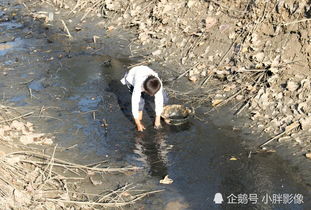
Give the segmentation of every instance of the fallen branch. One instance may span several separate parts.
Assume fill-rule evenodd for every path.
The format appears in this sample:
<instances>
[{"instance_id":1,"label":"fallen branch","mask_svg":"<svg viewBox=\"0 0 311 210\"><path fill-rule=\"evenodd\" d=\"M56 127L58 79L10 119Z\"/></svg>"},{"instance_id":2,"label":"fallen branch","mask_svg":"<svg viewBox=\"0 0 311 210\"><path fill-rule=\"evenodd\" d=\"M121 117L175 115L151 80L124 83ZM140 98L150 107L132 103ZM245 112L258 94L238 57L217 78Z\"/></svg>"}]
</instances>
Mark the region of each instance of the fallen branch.
<instances>
[{"instance_id":1,"label":"fallen branch","mask_svg":"<svg viewBox=\"0 0 311 210\"><path fill-rule=\"evenodd\" d=\"M300 123L297 121L295 122L290 125L289 124L290 128L289 129L285 129L285 131L284 131L270 139L263 143L264 144L259 145L260 148L261 146L261 148L266 145L273 141L274 140L279 138L285 134L293 130L294 129L296 129L299 125L300 127Z\"/></svg>"},{"instance_id":2,"label":"fallen branch","mask_svg":"<svg viewBox=\"0 0 311 210\"><path fill-rule=\"evenodd\" d=\"M134 167L116 168L100 168L90 167L82 165L74 164L75 165L70 165L58 163L48 163L40 161L25 160L21 160L21 162L29 163L33 164L46 165L56 166L66 168L82 169L99 172L118 172L133 171L138 170L143 168L140 167Z\"/></svg>"},{"instance_id":3,"label":"fallen branch","mask_svg":"<svg viewBox=\"0 0 311 210\"><path fill-rule=\"evenodd\" d=\"M117 172L134 171L142 169L141 167L137 167L133 166L134 167L116 168L96 168L78 164L62 160L55 158L53 158L53 163L50 163L54 166L57 166L65 168L72 168L76 169L93 171L100 172ZM47 155L31 152L22 151L20 152L15 152L7 154L6 156L19 155L25 155L39 158L45 160L49 160L51 157ZM48 165L49 163L41 161L29 160L21 160L21 162L23 162L42 165Z\"/></svg>"},{"instance_id":4,"label":"fallen branch","mask_svg":"<svg viewBox=\"0 0 311 210\"><path fill-rule=\"evenodd\" d=\"M249 104L251 101L255 96L254 94L253 96L249 98L245 104L235 113L235 115L239 115L244 109L248 104L249 106ZM253 87L255 87L255 89L263 77L264 75L265 74L261 74L257 80Z\"/></svg>"},{"instance_id":5,"label":"fallen branch","mask_svg":"<svg viewBox=\"0 0 311 210\"><path fill-rule=\"evenodd\" d=\"M61 166L69 169L74 164L73 170L77 169L83 171L85 171L92 168L85 166L82 168L74 168L80 164L70 163L66 161L59 160L55 158L55 154L57 146L55 146L51 156L25 151L11 153L3 156L0 160L0 171L1 175L0 180L0 197L5 198L1 200L0 208L11 200L17 198L16 203L21 206L27 206L27 209L33 209L38 203L53 202L57 210L60 206L65 208L72 205L76 209L83 206L88 206L91 210L95 207L99 208L120 207L134 204L139 200L149 195L163 191L165 190L156 190L152 191L140 190L136 190L132 184L127 184L114 190L94 194L79 192L80 188L76 188L76 183L71 181L78 180L82 180L88 177L88 174L78 177L63 176L57 173L55 166ZM100 173L97 168L95 168L95 173ZM60 164L61 161L67 164ZM32 159L30 160L25 160L25 158ZM10 181L14 179L14 183ZM41 161L34 161L39 159ZM26 163L32 164L30 165L24 163Z\"/></svg>"},{"instance_id":6,"label":"fallen branch","mask_svg":"<svg viewBox=\"0 0 311 210\"><path fill-rule=\"evenodd\" d=\"M135 196L135 198L129 201L121 202L115 202L103 203L88 201L80 201L66 200L58 199L46 198L45 201L60 202L73 204L84 205L88 205L106 207L120 207L132 204L148 195L164 191L165 190L154 190L156 191L152 191L144 193L139 194Z\"/></svg>"},{"instance_id":7,"label":"fallen branch","mask_svg":"<svg viewBox=\"0 0 311 210\"><path fill-rule=\"evenodd\" d=\"M205 82L206 84L213 75L212 73L210 74L208 74L210 75L206 77L201 84L201 87L205 85Z\"/></svg>"},{"instance_id":8,"label":"fallen branch","mask_svg":"<svg viewBox=\"0 0 311 210\"><path fill-rule=\"evenodd\" d=\"M298 20L286 23L281 24L283 25L287 26L286 25L294 24L302 22L311 21L311 18L307 18L299 20Z\"/></svg>"},{"instance_id":9,"label":"fallen branch","mask_svg":"<svg viewBox=\"0 0 311 210\"><path fill-rule=\"evenodd\" d=\"M215 107L219 107L225 104L226 104L239 94L247 88L245 87L243 88L242 88L238 91L229 97L225 100L216 105Z\"/></svg>"},{"instance_id":10,"label":"fallen branch","mask_svg":"<svg viewBox=\"0 0 311 210\"><path fill-rule=\"evenodd\" d=\"M11 119L0 121L0 124L3 123L9 122L22 118L33 114L35 112L30 112L13 118Z\"/></svg>"}]
</instances>

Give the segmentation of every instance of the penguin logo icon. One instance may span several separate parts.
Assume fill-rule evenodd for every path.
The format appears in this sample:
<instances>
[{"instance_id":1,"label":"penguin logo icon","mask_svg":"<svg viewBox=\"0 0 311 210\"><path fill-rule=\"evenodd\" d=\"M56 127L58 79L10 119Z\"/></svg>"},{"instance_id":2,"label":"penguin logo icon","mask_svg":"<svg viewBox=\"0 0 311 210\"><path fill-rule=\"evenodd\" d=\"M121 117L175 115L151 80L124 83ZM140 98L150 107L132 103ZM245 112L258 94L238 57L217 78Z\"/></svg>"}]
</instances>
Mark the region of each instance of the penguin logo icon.
<instances>
[{"instance_id":1,"label":"penguin logo icon","mask_svg":"<svg viewBox=\"0 0 311 210\"><path fill-rule=\"evenodd\" d=\"M214 197L214 200L213 200L215 204L222 204L223 200L224 201L221 193L216 193Z\"/></svg>"}]
</instances>

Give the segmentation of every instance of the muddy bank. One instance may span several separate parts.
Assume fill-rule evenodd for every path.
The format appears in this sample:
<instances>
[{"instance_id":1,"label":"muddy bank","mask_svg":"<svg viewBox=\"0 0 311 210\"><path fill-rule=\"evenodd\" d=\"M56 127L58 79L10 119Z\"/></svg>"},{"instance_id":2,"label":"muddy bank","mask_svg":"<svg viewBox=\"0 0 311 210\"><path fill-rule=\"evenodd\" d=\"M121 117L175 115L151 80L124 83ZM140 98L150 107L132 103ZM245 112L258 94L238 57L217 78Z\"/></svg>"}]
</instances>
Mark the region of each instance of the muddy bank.
<instances>
[{"instance_id":1,"label":"muddy bank","mask_svg":"<svg viewBox=\"0 0 311 210\"><path fill-rule=\"evenodd\" d=\"M195 87L202 86L213 88L208 81L217 79L218 89L206 95L207 100L197 99L206 102L212 102L213 106L217 107L229 101L236 103L236 113L246 112L253 121L251 126L273 135L283 132L296 122L299 129L294 131L295 135L286 135L280 140L290 141L294 144L300 144L307 152L310 146L309 138L311 121L310 114L310 40L311 27L308 18L310 18L310 4L306 1L293 1L281 2L277 1L261 2L238 1L233 3L228 1L162 1L158 2L132 1L107 1L90 6L86 0L75 4L75 11L97 12L107 20L106 29L113 31L119 27L128 28L136 32L136 41L144 47L130 52L134 55L148 54L144 60L147 64L157 62L180 73L187 72L184 76L194 83Z\"/></svg>"},{"instance_id":2,"label":"muddy bank","mask_svg":"<svg viewBox=\"0 0 311 210\"><path fill-rule=\"evenodd\" d=\"M294 1L281 2L277 1L263 2L241 1L234 2L226 1L161 1L157 2L133 1L85 1L55 1L55 6L66 9L73 8L68 14L72 18L76 12L82 22L90 23L93 16L103 17L103 22L93 22L98 26L103 27L107 32L104 36L116 35L120 29L129 30L135 35L125 48L134 57L144 57L139 61L146 64L159 63L167 80L180 79L185 76L193 83L187 91L179 92L179 96L191 101L195 107L210 103L215 109L229 102L235 103L233 113L239 116L243 113L248 115L252 122L244 125L273 136L283 133L276 140L284 141L300 145L305 155L310 149L310 142L309 138L311 122L310 97L310 33L311 29L309 24L310 8L308 1ZM67 23L70 30L80 30L79 25ZM99 40L104 37L94 33L93 41ZM49 21L48 16L42 16L45 21ZM188 92L192 87L196 87L194 91Z\"/></svg>"},{"instance_id":3,"label":"muddy bank","mask_svg":"<svg viewBox=\"0 0 311 210\"><path fill-rule=\"evenodd\" d=\"M278 205L259 203L255 206L260 209L303 209L309 202L308 188L296 169L272 150L265 152L252 150L253 154L240 143L250 142L246 135L255 142L259 140L248 131L244 136L236 125L236 118L229 118L230 108L226 107L219 112L210 112L210 106L202 106L209 102L216 107L232 101L221 97L213 98L214 92L219 90L219 84L226 82L225 76L216 80L215 75L210 77L205 85L210 88L198 89L194 92L189 92L194 85L200 85L199 80L195 83L187 82L189 75L185 74L173 83L168 82L166 86L173 98L185 100L177 103L186 103L191 100L193 106L197 106L197 118L203 117L205 112L209 112L207 125L194 117L185 127L174 127L166 126L159 132L152 130L152 114L144 119L147 126L147 132L135 134L129 107L130 95L119 82L120 77L132 63L146 62L160 68L161 61L155 62L149 59L156 58L158 52L148 58L148 49L141 48L139 43L133 42L136 36L131 35L116 26L109 27L115 19L108 19L110 14L106 13L107 19L92 16L92 11L81 10L75 13L67 9L59 10L47 2L30 2L26 5L16 4L15 18L11 18L6 24L13 22L15 27L3 30L4 34L17 38L10 39L15 47L4 49L2 67L4 73L1 85L4 93L3 100L30 112L35 111L35 115L24 118L32 121L38 130L52 133L55 137L54 142L60 146L57 156L83 164L109 160L112 166L135 165L144 169L140 172L125 176L119 175L110 177L90 176L96 186L96 192L100 192L104 189L115 189L124 182L138 183L140 187L166 189L162 193L145 198L137 207L149 209L168 209L176 207L187 209L207 209L217 208L213 201L216 192L221 192L226 200L230 193L237 195L255 193L262 199L266 194L287 193L303 195L305 204ZM163 79L175 78L187 69L167 71L161 66ZM158 182L167 174L174 182L166 187ZM233 207L253 208L253 204L249 203L245 206L239 205ZM53 147L43 147L48 152L53 153ZM224 205L218 208L231 208L233 206ZM133 25L130 29L134 33L137 28ZM23 16L18 14L19 8L23 10ZM89 187L89 183L83 183L83 187ZM74 3L68 7L74 9ZM213 83L217 89L211 88ZM206 97L208 93L213 95ZM232 93L225 95L230 97ZM235 94L234 89L230 89Z\"/></svg>"},{"instance_id":4,"label":"muddy bank","mask_svg":"<svg viewBox=\"0 0 311 210\"><path fill-rule=\"evenodd\" d=\"M143 190L135 178L128 178L137 172L142 167L127 168L128 164L124 162L114 163L110 162L108 156L92 154L92 157L85 158L85 154L76 152L77 142L73 144L68 139L79 141L78 137L83 137L78 132L81 127L75 127L75 132L69 131L67 126L74 123L72 118L66 116L63 118L60 113L69 115L86 116L100 102L92 97L82 95L77 104L79 113L63 111L70 108L58 104L62 98L70 94L66 88L80 86L90 74L96 79L94 72L83 72L78 76L74 77L64 71L57 75L59 65L58 61L53 63L54 58L60 59L64 56L73 57L72 53L77 54L81 52L80 44L77 52L72 48L72 43L58 42L52 46L46 44L63 38L61 34L54 37L47 41L46 28L40 21L36 21L21 3L9 1L0 1L0 79L1 96L0 115L0 171L1 175L0 186L1 190L0 209L78 209L111 208L125 206L131 206L150 194ZM82 62L94 61L91 52L80 61ZM64 77L66 81L59 81L58 76ZM97 58L102 63L108 58ZM69 81L68 86L61 86ZM64 61L61 65L68 65ZM71 68L78 69L78 65ZM52 30L51 34L58 33ZM68 135L72 138L63 138ZM51 49L55 50L51 54ZM60 132L59 128L64 128Z\"/></svg>"},{"instance_id":5,"label":"muddy bank","mask_svg":"<svg viewBox=\"0 0 311 210\"><path fill-rule=\"evenodd\" d=\"M149 64L160 70L163 76L168 83L167 88L171 94L188 102L196 108L208 105L212 106L212 110L206 110L207 114L230 102L233 108L232 112L239 118L244 113L250 120L242 126L250 128L260 134L266 133L266 137L252 144L265 146L279 141L299 149L292 153L299 156L309 156L311 146L309 137L311 124L310 71L310 37L311 27L309 23L310 13L310 4L306 1L274 1L264 2L242 1L194 1L190 0L149 2L141 1L85 1L55 1L54 6L62 9L71 18L63 28L65 33L70 37L70 31L85 31L90 23L94 24L103 31L95 31L91 41L94 45L102 39L112 36L118 37L122 39L121 30L130 31L133 35L124 46L124 51L139 60L135 63ZM191 81L181 90L174 89L174 82L185 82L185 78ZM46 23L50 22L48 13L41 17ZM74 19L81 23L69 24ZM104 18L100 22L97 17ZM36 15L40 11L34 11ZM271 140L264 145L267 140Z\"/></svg>"}]
</instances>

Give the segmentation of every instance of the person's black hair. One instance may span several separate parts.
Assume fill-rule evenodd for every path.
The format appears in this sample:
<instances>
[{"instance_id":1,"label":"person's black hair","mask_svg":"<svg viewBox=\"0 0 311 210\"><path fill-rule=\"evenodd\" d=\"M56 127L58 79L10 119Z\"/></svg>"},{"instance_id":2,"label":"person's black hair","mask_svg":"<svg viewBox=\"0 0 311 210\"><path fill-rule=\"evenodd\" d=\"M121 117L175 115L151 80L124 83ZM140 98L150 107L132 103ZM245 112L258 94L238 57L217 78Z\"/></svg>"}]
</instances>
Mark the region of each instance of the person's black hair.
<instances>
[{"instance_id":1,"label":"person's black hair","mask_svg":"<svg viewBox=\"0 0 311 210\"><path fill-rule=\"evenodd\" d=\"M152 76L148 76L146 80L144 81L143 86L145 90L146 93L152 96L153 96L158 92L161 87L161 85L160 81L157 77L150 75Z\"/></svg>"}]
</instances>

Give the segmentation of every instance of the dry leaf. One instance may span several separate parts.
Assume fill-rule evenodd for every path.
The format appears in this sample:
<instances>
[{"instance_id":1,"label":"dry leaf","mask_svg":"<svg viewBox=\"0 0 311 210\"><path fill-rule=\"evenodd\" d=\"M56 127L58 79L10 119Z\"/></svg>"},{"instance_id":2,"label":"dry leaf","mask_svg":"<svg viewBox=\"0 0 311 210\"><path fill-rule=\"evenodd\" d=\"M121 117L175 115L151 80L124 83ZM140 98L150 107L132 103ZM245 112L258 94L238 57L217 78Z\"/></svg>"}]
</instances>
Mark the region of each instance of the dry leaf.
<instances>
[{"instance_id":1,"label":"dry leaf","mask_svg":"<svg viewBox=\"0 0 311 210\"><path fill-rule=\"evenodd\" d=\"M213 100L212 101L212 106L215 107L220 104L223 100L224 99L215 99Z\"/></svg>"},{"instance_id":2,"label":"dry leaf","mask_svg":"<svg viewBox=\"0 0 311 210\"><path fill-rule=\"evenodd\" d=\"M174 181L167 176L169 175L167 175L163 178L165 179L160 180L160 183L163 184L172 184L173 182Z\"/></svg>"},{"instance_id":3,"label":"dry leaf","mask_svg":"<svg viewBox=\"0 0 311 210\"><path fill-rule=\"evenodd\" d=\"M212 27L217 23L217 19L212 17L207 17L205 20L206 30L208 30Z\"/></svg>"},{"instance_id":4,"label":"dry leaf","mask_svg":"<svg viewBox=\"0 0 311 210\"><path fill-rule=\"evenodd\" d=\"M11 128L21 131L22 130L25 128L25 124L22 122L15 120L11 123L11 126L10 124Z\"/></svg>"},{"instance_id":5,"label":"dry leaf","mask_svg":"<svg viewBox=\"0 0 311 210\"><path fill-rule=\"evenodd\" d=\"M300 125L299 122L295 122L293 123L289 124L291 125L286 126L285 131L289 131L299 126Z\"/></svg>"},{"instance_id":6,"label":"dry leaf","mask_svg":"<svg viewBox=\"0 0 311 210\"><path fill-rule=\"evenodd\" d=\"M236 157L232 156L229 160L238 160Z\"/></svg>"}]
</instances>

